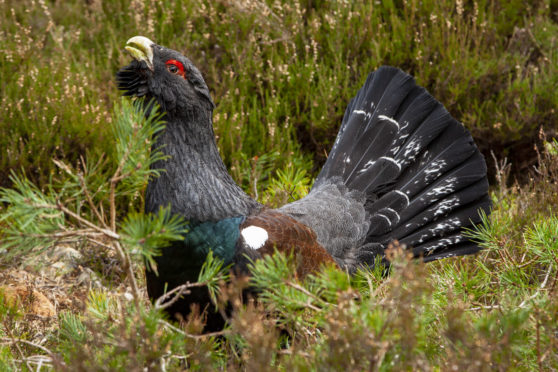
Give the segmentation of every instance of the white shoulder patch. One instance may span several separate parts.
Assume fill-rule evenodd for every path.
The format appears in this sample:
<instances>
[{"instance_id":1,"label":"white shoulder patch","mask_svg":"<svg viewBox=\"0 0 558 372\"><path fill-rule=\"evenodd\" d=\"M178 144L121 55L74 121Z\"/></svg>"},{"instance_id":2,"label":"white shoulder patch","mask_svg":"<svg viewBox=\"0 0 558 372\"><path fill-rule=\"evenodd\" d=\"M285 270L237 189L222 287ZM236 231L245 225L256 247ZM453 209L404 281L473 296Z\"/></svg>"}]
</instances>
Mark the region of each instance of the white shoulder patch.
<instances>
[{"instance_id":1,"label":"white shoulder patch","mask_svg":"<svg viewBox=\"0 0 558 372\"><path fill-rule=\"evenodd\" d=\"M256 226L249 226L241 230L241 234L245 242L250 248L254 249L258 249L263 247L268 238L268 234L266 230L260 227Z\"/></svg>"}]
</instances>

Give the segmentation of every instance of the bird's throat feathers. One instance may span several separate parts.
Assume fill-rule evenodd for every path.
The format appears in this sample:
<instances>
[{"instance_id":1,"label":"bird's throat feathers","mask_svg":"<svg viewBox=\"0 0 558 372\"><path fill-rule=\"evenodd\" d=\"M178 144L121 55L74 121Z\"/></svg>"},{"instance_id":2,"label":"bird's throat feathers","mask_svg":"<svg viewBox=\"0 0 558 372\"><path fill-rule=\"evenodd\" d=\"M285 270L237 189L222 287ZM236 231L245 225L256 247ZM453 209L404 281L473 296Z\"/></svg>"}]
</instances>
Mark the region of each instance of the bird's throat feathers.
<instances>
[{"instance_id":1,"label":"bird's throat feathers","mask_svg":"<svg viewBox=\"0 0 558 372\"><path fill-rule=\"evenodd\" d=\"M170 205L172 212L192 221L217 221L228 218L248 215L252 211L259 208L259 204L253 200L237 185L229 174L220 156L214 136L210 111L195 110L195 111L184 112L180 115L167 114L168 121L166 127L155 140L154 147L159 149L168 157L164 160L159 161L152 165L156 169L164 169L160 176L150 179L146 192L146 211L153 213L161 207Z\"/></svg>"}]
</instances>

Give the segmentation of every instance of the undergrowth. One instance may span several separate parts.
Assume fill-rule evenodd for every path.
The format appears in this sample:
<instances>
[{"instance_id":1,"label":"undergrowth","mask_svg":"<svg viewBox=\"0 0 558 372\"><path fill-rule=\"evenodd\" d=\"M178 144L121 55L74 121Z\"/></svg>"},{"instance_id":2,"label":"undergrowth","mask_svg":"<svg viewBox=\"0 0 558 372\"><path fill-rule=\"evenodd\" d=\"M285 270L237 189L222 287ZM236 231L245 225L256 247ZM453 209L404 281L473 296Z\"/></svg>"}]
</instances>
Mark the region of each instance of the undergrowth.
<instances>
[{"instance_id":1,"label":"undergrowth","mask_svg":"<svg viewBox=\"0 0 558 372\"><path fill-rule=\"evenodd\" d=\"M91 159L99 176L92 177L87 160L75 169L58 160L56 164L68 177L43 191L22 176L12 175L14 187L0 190L0 198L6 207L1 217L3 239L1 263L6 268L28 262L33 257L47 257L47 252L68 244L84 251L109 252L124 272L119 276L104 277L105 285L88 290L81 308L71 307L46 317L34 313L35 292L26 299L10 294L10 282L0 286L0 364L3 370L117 371L152 370L350 370L550 370L558 367L557 289L558 273L558 220L553 209L558 199L558 141L544 139L530 187L508 186L509 166L505 162L497 164L499 184L493 191L494 210L470 236L485 248L478 256L447 259L426 265L411 258L395 243L386 252L391 264L388 277L380 261L372 271L362 270L351 276L335 267L326 267L302 281L296 276L296 260L277 253L252 263L252 278L231 278L227 268L210 254L197 283L186 283L149 305L143 286L142 264L152 265L152 259L169 240L179 239L189 226L164 210L152 216L134 211L138 192L153 172L148 166L162 155L141 145L163 128L155 109L147 120L137 105L124 100L115 108L114 131L120 161L117 167ZM215 305L227 319L228 326L220 333L202 334L204 315L197 312L176 324L161 312L179 296L188 296L190 287L207 286ZM284 173L273 185L283 184L285 193L299 186L304 193L305 177L300 174L293 185ZM129 204L127 215L116 215L116 206ZM247 285L258 292L257 299L245 297ZM66 290L68 295L81 285L75 280ZM65 275L64 280L72 281L72 275ZM229 303L233 311L223 311Z\"/></svg>"},{"instance_id":2,"label":"undergrowth","mask_svg":"<svg viewBox=\"0 0 558 372\"><path fill-rule=\"evenodd\" d=\"M51 163L52 156L74 165L84 153L105 154L110 161L117 161L109 131L112 107L118 95L114 82L114 73L129 60L122 48L130 36L141 35L184 53L194 61L204 75L216 103L215 124L220 150L235 179L248 187L254 166L263 168L256 191L261 195L274 177L274 170L295 166L314 175L324 161L334 139L346 105L372 70L386 63L408 71L470 129L487 158L493 150L499 158L509 157L516 177L537 162L532 150L540 126L551 136L556 134L558 119L557 23L556 6L552 0L518 1L481 0L475 1L310 1L212 0L166 1L142 0L93 1L1 0L0 4L0 75L1 79L0 136L0 185L8 186L10 169L22 169L33 180L45 185L53 172L61 172Z\"/></svg>"},{"instance_id":3,"label":"undergrowth","mask_svg":"<svg viewBox=\"0 0 558 372\"><path fill-rule=\"evenodd\" d=\"M557 82L557 7L554 1L369 1L147 1L1 1L0 37L1 115L0 213L0 370L122 371L159 370L472 370L558 370L558 220L555 209L558 204ZM469 128L486 156L494 179L492 214L470 235L485 249L477 256L446 259L426 265L408 259L397 245L392 246L390 276L380 267L351 276L330 266L301 282L294 274L293 258L277 255L255 262L252 278L232 278L219 261L210 257L199 279L151 305L144 290L143 270L166 242L178 238L189 227L163 210L155 215L142 215L142 191L158 152L147 153L150 138L164 125L155 114L146 120L129 101L119 101L113 75L128 60L121 50L127 38L139 34L186 53L202 70L216 102L215 123L220 150L235 179L260 200L274 207L305 195L334 138L346 105L371 70L383 64L396 65L411 73ZM217 308L233 304L227 328L216 334L202 335L203 315L195 313L177 324L165 318L161 310L177 295L188 295L188 287L208 285ZM61 249L80 255L72 266L45 278ZM56 304L56 316L38 316L35 307L41 293ZM242 298L247 285L258 288L258 301ZM25 299L14 297L11 287L17 285L32 294Z\"/></svg>"}]
</instances>

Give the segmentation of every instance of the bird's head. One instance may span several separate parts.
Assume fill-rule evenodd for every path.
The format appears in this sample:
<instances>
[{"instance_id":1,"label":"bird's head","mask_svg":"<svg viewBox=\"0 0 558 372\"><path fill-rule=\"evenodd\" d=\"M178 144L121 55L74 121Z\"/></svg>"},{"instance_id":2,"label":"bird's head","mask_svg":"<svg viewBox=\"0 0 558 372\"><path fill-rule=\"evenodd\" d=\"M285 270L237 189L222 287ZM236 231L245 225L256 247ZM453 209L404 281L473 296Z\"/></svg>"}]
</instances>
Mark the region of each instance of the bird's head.
<instances>
[{"instance_id":1,"label":"bird's head","mask_svg":"<svg viewBox=\"0 0 558 372\"><path fill-rule=\"evenodd\" d=\"M134 59L131 63L118 71L117 76L118 89L125 91L124 95L140 97L155 98L165 112L172 114L182 111L211 110L214 106L207 86L200 72L190 60L177 51L160 46L144 36L135 36L127 41L125 48Z\"/></svg>"}]
</instances>

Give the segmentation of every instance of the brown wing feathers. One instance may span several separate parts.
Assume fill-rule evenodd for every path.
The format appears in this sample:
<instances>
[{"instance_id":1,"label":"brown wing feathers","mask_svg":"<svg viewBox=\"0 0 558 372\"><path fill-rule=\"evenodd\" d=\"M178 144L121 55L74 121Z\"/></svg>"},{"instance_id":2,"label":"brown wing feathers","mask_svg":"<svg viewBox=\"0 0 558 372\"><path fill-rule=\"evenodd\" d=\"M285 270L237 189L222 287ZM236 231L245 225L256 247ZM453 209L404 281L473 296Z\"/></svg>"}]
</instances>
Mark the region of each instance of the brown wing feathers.
<instances>
[{"instance_id":1,"label":"brown wing feathers","mask_svg":"<svg viewBox=\"0 0 558 372\"><path fill-rule=\"evenodd\" d=\"M317 241L317 237L313 230L307 226L286 215L273 210L265 210L254 216L249 216L240 227L241 232L246 229L252 226L259 227L267 232L267 239L261 248L257 248L257 252L262 255L273 254L275 249L286 254L294 253L298 263L297 274L301 277L318 270L322 264L336 263L331 256Z\"/></svg>"}]
</instances>

